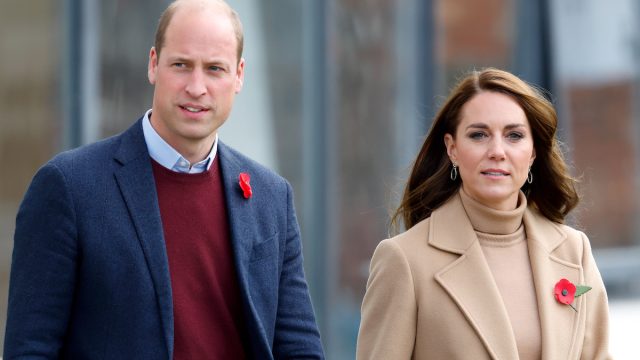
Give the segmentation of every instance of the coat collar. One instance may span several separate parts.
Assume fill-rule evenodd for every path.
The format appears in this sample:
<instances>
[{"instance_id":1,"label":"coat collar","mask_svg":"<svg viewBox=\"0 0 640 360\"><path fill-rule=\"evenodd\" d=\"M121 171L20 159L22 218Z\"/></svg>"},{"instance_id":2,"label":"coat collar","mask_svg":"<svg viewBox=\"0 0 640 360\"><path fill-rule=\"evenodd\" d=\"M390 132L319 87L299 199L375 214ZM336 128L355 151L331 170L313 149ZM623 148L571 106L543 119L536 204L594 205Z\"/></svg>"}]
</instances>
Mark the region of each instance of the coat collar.
<instances>
[{"instance_id":1,"label":"coat collar","mask_svg":"<svg viewBox=\"0 0 640 360\"><path fill-rule=\"evenodd\" d=\"M507 312L500 293L484 255L475 232L467 216L459 196L457 193L443 205L432 213L430 222L428 244L441 250L462 255L438 272L435 278L461 310L484 343L488 351L494 359L518 358L517 347ZM566 358L570 351L567 347L575 342L573 337L576 332L578 316L566 306L559 306L553 295L553 287L560 278L578 279L580 275L580 267L554 257L553 252L568 238L561 226L548 220L530 207L525 212L523 219L527 236L529 256L536 290L543 348L542 353L544 359Z\"/></svg>"},{"instance_id":2,"label":"coat collar","mask_svg":"<svg viewBox=\"0 0 640 360\"><path fill-rule=\"evenodd\" d=\"M455 194L449 201L432 213L429 231L429 244L439 249L462 255L437 273L435 279L453 299L483 342L490 355L495 359L509 359L518 358L517 346L511 327L508 315L501 296L490 269L487 263L474 230L465 212L459 194ZM453 219L457 220L454 224Z\"/></svg>"},{"instance_id":3,"label":"coat collar","mask_svg":"<svg viewBox=\"0 0 640 360\"><path fill-rule=\"evenodd\" d=\"M567 306L559 304L555 299L553 292L555 284L564 277L573 281L580 281L582 276L582 267L562 259L555 255L556 250L568 239L567 233L559 225L548 220L536 211L526 211L523 220L527 234L529 255L537 297L537 301L541 327L542 345L542 359L554 359L579 357L579 353L574 354L577 341L575 337L578 331L579 318L586 316L585 312L576 312ZM573 304L579 309L584 299L581 297Z\"/></svg>"}]
</instances>

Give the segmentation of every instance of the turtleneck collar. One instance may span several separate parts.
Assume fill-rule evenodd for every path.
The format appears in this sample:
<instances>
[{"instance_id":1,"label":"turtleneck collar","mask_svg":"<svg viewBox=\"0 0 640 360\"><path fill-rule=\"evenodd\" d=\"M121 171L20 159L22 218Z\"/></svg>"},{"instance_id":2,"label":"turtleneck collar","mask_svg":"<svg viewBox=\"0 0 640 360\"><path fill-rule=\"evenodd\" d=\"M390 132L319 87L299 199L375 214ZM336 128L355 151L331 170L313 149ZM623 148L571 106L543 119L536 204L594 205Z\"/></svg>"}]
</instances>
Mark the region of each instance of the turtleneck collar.
<instances>
[{"instance_id":1,"label":"turtleneck collar","mask_svg":"<svg viewBox=\"0 0 640 360\"><path fill-rule=\"evenodd\" d=\"M461 186L459 193L463 206L475 231L483 232L483 233L504 235L516 232L521 225L524 212L527 206L527 199L522 191L519 192L518 199L518 206L513 210L496 210L488 207L473 199L463 191Z\"/></svg>"}]
</instances>

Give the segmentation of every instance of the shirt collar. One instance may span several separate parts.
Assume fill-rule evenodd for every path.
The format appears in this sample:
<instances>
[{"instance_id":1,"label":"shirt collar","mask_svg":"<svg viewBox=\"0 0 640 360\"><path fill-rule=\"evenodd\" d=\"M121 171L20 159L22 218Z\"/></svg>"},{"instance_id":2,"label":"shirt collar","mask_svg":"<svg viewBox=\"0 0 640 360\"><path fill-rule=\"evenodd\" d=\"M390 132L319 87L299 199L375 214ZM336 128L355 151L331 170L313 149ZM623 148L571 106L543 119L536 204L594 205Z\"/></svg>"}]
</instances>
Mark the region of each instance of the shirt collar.
<instances>
[{"instance_id":1,"label":"shirt collar","mask_svg":"<svg viewBox=\"0 0 640 360\"><path fill-rule=\"evenodd\" d=\"M187 173L200 173L209 170L217 153L218 136L217 133L211 151L205 159L193 165L177 151L166 142L157 132L150 123L151 110L147 110L143 118L142 124L144 136L148 151L152 159L164 167L176 172Z\"/></svg>"}]
</instances>

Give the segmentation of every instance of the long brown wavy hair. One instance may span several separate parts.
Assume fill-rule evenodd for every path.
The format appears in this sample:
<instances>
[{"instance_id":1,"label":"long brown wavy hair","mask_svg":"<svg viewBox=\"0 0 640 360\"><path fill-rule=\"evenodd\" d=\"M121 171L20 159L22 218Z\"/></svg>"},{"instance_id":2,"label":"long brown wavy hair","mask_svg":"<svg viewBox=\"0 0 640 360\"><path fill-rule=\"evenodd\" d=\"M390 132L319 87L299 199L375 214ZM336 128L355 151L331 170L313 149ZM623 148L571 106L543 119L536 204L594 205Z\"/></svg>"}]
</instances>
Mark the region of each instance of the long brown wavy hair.
<instances>
[{"instance_id":1,"label":"long brown wavy hair","mask_svg":"<svg viewBox=\"0 0 640 360\"><path fill-rule=\"evenodd\" d=\"M533 179L531 184L525 183L522 189L527 196L528 205L538 209L542 215L557 223L563 223L566 216L579 202L579 197L575 189L576 179L570 175L556 136L557 124L557 114L552 104L543 96L541 91L508 72L492 68L488 68L478 71L472 71L457 84L434 119L430 130L414 163L400 204L392 218L392 228L399 229L398 220L402 219L407 230L428 217L455 193L462 184L459 178L454 181L450 179L451 163L447 153L444 141L445 133L455 136L462 107L475 95L484 91L491 91L506 94L516 100L524 111L532 132L536 158L531 168Z\"/></svg>"}]
</instances>

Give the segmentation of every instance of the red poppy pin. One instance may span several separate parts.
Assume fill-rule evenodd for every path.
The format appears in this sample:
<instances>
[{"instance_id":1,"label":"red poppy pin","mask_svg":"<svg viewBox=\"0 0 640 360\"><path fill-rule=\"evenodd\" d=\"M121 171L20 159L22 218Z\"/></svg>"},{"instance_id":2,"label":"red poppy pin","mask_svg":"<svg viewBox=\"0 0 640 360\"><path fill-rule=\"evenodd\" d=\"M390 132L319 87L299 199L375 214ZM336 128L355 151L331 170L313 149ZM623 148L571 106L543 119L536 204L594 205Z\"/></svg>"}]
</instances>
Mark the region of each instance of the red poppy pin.
<instances>
[{"instance_id":1,"label":"red poppy pin","mask_svg":"<svg viewBox=\"0 0 640 360\"><path fill-rule=\"evenodd\" d=\"M249 199L252 195L252 190L250 184L250 177L248 173L240 173L239 178L239 183L241 190L242 188L244 198Z\"/></svg>"},{"instance_id":2,"label":"red poppy pin","mask_svg":"<svg viewBox=\"0 0 640 360\"><path fill-rule=\"evenodd\" d=\"M580 296L592 289L591 287L582 285L575 285L568 280L563 278L558 281L555 286L554 290L554 294L557 301L562 304L569 305L573 310L577 312L577 310L572 304L576 297Z\"/></svg>"}]
</instances>

